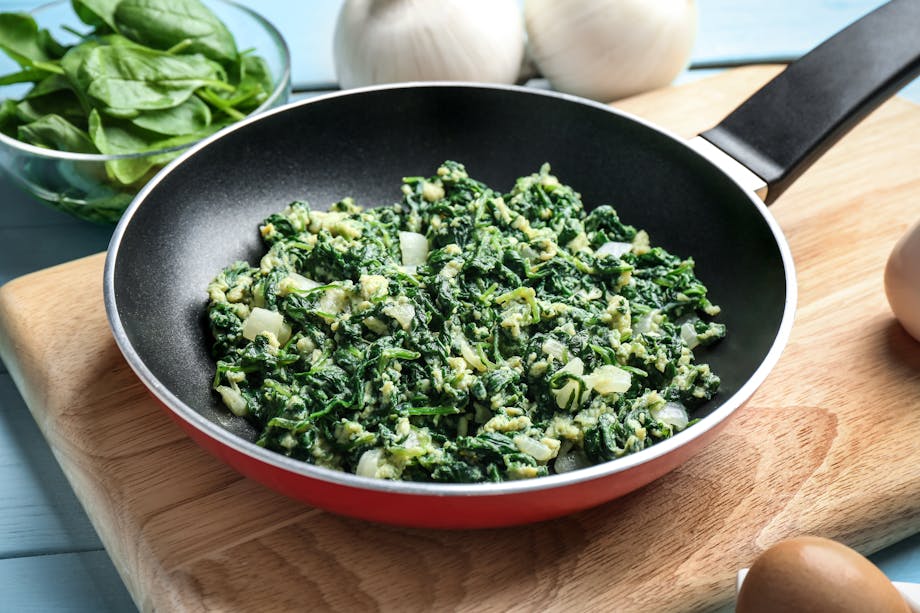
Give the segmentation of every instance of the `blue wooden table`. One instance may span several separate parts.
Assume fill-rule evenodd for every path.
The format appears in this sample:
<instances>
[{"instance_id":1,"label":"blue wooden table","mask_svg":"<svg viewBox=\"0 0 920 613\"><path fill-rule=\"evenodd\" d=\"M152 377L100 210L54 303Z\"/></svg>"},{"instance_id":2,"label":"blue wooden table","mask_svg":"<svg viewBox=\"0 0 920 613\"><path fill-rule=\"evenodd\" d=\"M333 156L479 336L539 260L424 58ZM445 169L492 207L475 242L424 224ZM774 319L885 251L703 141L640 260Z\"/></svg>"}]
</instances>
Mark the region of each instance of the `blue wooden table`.
<instances>
[{"instance_id":1,"label":"blue wooden table","mask_svg":"<svg viewBox=\"0 0 920 613\"><path fill-rule=\"evenodd\" d=\"M129 611L135 608L96 534L41 435L4 365L0 362L0 611ZM748 63L790 61L882 2L875 0L816 0L808 3L795 0L700 0L700 33L693 57L693 68L678 79L691 80L711 70ZM27 199L0 170L0 284L18 276L105 249L112 229L83 223ZM296 3L283 0L248 1L278 26L290 45L293 57L293 79L296 90L318 91L335 87L331 52L333 27L340 0ZM874 555L873 559L894 580L920 582L920 524L915 535ZM29 0L0 0L0 10L30 10L41 3ZM915 82L900 94L920 103L920 83Z\"/></svg>"}]
</instances>

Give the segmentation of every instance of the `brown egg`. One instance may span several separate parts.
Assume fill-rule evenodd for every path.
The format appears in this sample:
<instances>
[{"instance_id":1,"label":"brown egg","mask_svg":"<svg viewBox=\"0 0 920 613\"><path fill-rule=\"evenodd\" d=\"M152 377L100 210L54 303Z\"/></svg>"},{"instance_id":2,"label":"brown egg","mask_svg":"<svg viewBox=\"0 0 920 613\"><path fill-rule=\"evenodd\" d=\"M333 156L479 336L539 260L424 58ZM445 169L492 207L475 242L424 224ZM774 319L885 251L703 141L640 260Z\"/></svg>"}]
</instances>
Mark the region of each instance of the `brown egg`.
<instances>
[{"instance_id":1,"label":"brown egg","mask_svg":"<svg viewBox=\"0 0 920 613\"><path fill-rule=\"evenodd\" d=\"M895 245L888 259L884 276L884 283L887 297L892 310L895 315L909 334L920 342L920 221L918 221Z\"/></svg>"},{"instance_id":2,"label":"brown egg","mask_svg":"<svg viewBox=\"0 0 920 613\"><path fill-rule=\"evenodd\" d=\"M753 564L744 580L737 600L736 613L910 613L910 609L890 580L873 564L857 552L835 541L818 537L800 537L783 541L766 550Z\"/></svg>"}]
</instances>

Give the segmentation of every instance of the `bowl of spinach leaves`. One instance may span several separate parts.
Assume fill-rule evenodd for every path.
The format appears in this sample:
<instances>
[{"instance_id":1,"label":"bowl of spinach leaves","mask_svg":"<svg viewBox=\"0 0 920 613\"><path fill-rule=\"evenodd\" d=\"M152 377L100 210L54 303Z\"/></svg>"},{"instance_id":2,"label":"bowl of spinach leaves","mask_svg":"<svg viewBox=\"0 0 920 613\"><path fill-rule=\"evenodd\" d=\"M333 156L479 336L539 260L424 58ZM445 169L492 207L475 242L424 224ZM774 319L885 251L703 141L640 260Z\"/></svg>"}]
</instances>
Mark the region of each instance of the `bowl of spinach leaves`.
<instances>
[{"instance_id":1,"label":"bowl of spinach leaves","mask_svg":"<svg viewBox=\"0 0 920 613\"><path fill-rule=\"evenodd\" d=\"M252 10L227 0L61 0L27 13L0 13L0 164L14 180L39 200L85 220L114 224L140 188L162 167L192 145L243 118L286 102L290 92L290 55L278 29Z\"/></svg>"}]
</instances>

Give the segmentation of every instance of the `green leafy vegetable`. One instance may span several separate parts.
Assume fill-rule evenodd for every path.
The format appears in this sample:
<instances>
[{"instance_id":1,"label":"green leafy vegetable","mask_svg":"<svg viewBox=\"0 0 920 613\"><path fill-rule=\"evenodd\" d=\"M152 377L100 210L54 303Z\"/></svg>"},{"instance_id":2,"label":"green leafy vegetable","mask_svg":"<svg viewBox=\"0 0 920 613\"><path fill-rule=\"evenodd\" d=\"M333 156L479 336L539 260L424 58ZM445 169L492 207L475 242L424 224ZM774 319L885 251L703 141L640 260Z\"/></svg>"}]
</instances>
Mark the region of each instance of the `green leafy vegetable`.
<instances>
[{"instance_id":1,"label":"green leafy vegetable","mask_svg":"<svg viewBox=\"0 0 920 613\"><path fill-rule=\"evenodd\" d=\"M15 125L18 119L17 114L18 111L16 102L9 99L7 99L0 102L0 131L6 132L8 130L8 126Z\"/></svg>"},{"instance_id":2,"label":"green leafy vegetable","mask_svg":"<svg viewBox=\"0 0 920 613\"><path fill-rule=\"evenodd\" d=\"M181 105L199 88L207 86L222 86L213 65L201 55L175 56L161 52L122 46L102 46L93 49L88 53L77 74L77 86L96 102L104 107L116 109L149 110L169 109Z\"/></svg>"},{"instance_id":3,"label":"green leafy vegetable","mask_svg":"<svg viewBox=\"0 0 920 613\"><path fill-rule=\"evenodd\" d=\"M24 96L28 99L32 99L63 91L71 91L71 86L69 81L65 75L61 74L52 74L38 80L33 88Z\"/></svg>"},{"instance_id":4,"label":"green leafy vegetable","mask_svg":"<svg viewBox=\"0 0 920 613\"><path fill-rule=\"evenodd\" d=\"M58 115L45 115L29 123L23 124L18 127L18 137L20 141L39 146L64 151L82 153L98 153L92 141L87 137L86 133Z\"/></svg>"},{"instance_id":5,"label":"green leafy vegetable","mask_svg":"<svg viewBox=\"0 0 920 613\"><path fill-rule=\"evenodd\" d=\"M116 125L104 126L99 113L94 109L91 113L89 119L89 134L93 142L100 152L112 155L116 155L136 153L143 147L147 146L148 141L141 136ZM142 157L113 160L106 164L106 168L110 175L122 183L130 184L142 177L154 166L148 158Z\"/></svg>"},{"instance_id":6,"label":"green leafy vegetable","mask_svg":"<svg viewBox=\"0 0 920 613\"><path fill-rule=\"evenodd\" d=\"M43 79L48 73L45 71L33 68L25 68L22 71L5 75L0 77L0 86L2 86L26 82L34 82Z\"/></svg>"},{"instance_id":7,"label":"green leafy vegetable","mask_svg":"<svg viewBox=\"0 0 920 613\"><path fill-rule=\"evenodd\" d=\"M141 114L131 120L136 126L161 134L177 136L187 134L197 134L203 131L211 124L212 118L210 108L200 98L193 96L180 105L166 109L150 111Z\"/></svg>"},{"instance_id":8,"label":"green leafy vegetable","mask_svg":"<svg viewBox=\"0 0 920 613\"><path fill-rule=\"evenodd\" d=\"M53 74L40 81L30 90L19 104L23 109L28 108L29 114L36 116L52 114L60 115L82 130L86 128L86 116L75 93L66 78L61 75Z\"/></svg>"},{"instance_id":9,"label":"green leafy vegetable","mask_svg":"<svg viewBox=\"0 0 920 613\"><path fill-rule=\"evenodd\" d=\"M235 62L238 55L234 38L223 23L206 7L196 0L123 0L117 4L114 16L116 29L130 39L156 49L167 50L190 40L185 51L191 53L200 53L218 62Z\"/></svg>"},{"instance_id":10,"label":"green leafy vegetable","mask_svg":"<svg viewBox=\"0 0 920 613\"><path fill-rule=\"evenodd\" d=\"M18 103L11 101L13 103L15 110L15 116L19 123L28 123L36 121L42 117L45 113L38 109L34 108L30 100L24 100Z\"/></svg>"},{"instance_id":11,"label":"green leafy vegetable","mask_svg":"<svg viewBox=\"0 0 920 613\"><path fill-rule=\"evenodd\" d=\"M113 31L116 30L114 16L116 8L120 0L72 0L72 7L80 20L88 25L96 27L107 27Z\"/></svg>"},{"instance_id":12,"label":"green leafy vegetable","mask_svg":"<svg viewBox=\"0 0 920 613\"><path fill-rule=\"evenodd\" d=\"M130 122L113 118L102 119L102 115L93 109L89 118L89 134L95 146L101 153L115 155L133 154L166 149L186 144L200 139L219 129L219 125L209 125L196 132L170 136L161 136ZM174 158L177 153L161 153L107 161L105 166L112 177L123 184L132 184L145 176L154 168Z\"/></svg>"},{"instance_id":13,"label":"green leafy vegetable","mask_svg":"<svg viewBox=\"0 0 920 613\"><path fill-rule=\"evenodd\" d=\"M48 97L43 105L81 129L88 130L90 113L94 110L113 118L130 119L152 137L132 139L138 147L134 152L148 151L165 136L210 134L230 120L240 119L266 101L274 84L265 60L247 53L238 54L232 35L210 10L196 0L72 0L73 9L84 22L96 28L80 44L67 48L56 42L46 30L40 30L31 15L14 13L0 14L0 47L24 68L18 72L0 77L0 85L34 81L35 85L26 98ZM16 126L8 119L4 132L15 137ZM116 178L136 174L116 173ZM27 112L28 121L36 119Z\"/></svg>"},{"instance_id":14,"label":"green leafy vegetable","mask_svg":"<svg viewBox=\"0 0 920 613\"><path fill-rule=\"evenodd\" d=\"M248 52L239 53L233 37L224 24L198 0L71 0L78 18L93 29L83 34L67 29L81 38L73 47L60 44L47 30L41 29L29 14L0 13L0 49L20 65L20 70L0 77L0 87L21 83L35 84L20 100L3 100L0 109L0 132L36 145L68 151L111 154L139 154L185 145L207 136L254 111L268 99L275 85L266 61ZM115 190L125 189L109 200L121 207L150 173L175 156L175 151L106 162L105 173ZM50 174L59 174L65 188L73 180L85 188L93 182L68 167ZM105 201L100 213L77 207L82 217L116 219ZM49 173L47 165L35 163L34 170L46 177Z\"/></svg>"},{"instance_id":15,"label":"green leafy vegetable","mask_svg":"<svg viewBox=\"0 0 920 613\"><path fill-rule=\"evenodd\" d=\"M240 89L246 91L256 91L267 92L271 91L272 83L272 78L269 67L262 57L247 54L243 56L240 65L241 76L238 82Z\"/></svg>"},{"instance_id":16,"label":"green leafy vegetable","mask_svg":"<svg viewBox=\"0 0 920 613\"><path fill-rule=\"evenodd\" d=\"M35 21L30 15L21 13L0 13L0 49L7 53L11 58L22 66L29 67L35 62L46 62L52 59L46 52L39 35L39 29Z\"/></svg>"},{"instance_id":17,"label":"green leafy vegetable","mask_svg":"<svg viewBox=\"0 0 920 613\"><path fill-rule=\"evenodd\" d=\"M468 176L462 165L446 161L434 176L405 178L401 203L363 210L347 197L323 212L298 201L264 221L260 229L268 251L255 267L240 261L223 270L209 286L208 310L216 368L213 387L230 410L249 419L261 434L257 444L303 461L376 478L454 482L500 481L559 473L639 451L689 426L689 412L718 392L719 378L695 358L695 349L724 337L725 327L709 319L718 312L693 272L693 263L650 244L646 233L623 223L610 205L586 211L578 194L551 175L548 166L518 181L505 195Z\"/></svg>"}]
</instances>

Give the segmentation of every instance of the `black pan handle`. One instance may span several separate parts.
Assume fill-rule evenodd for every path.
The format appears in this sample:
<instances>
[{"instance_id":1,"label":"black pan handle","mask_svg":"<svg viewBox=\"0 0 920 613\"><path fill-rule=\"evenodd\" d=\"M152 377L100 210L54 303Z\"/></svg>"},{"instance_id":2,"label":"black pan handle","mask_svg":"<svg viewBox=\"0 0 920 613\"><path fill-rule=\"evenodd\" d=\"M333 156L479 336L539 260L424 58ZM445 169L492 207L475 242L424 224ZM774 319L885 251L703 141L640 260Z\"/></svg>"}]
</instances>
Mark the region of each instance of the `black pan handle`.
<instances>
[{"instance_id":1,"label":"black pan handle","mask_svg":"<svg viewBox=\"0 0 920 613\"><path fill-rule=\"evenodd\" d=\"M920 73L920 0L891 0L832 37L794 63L752 96L715 127L700 135L767 182L766 204L770 204L821 155L863 118Z\"/></svg>"}]
</instances>

